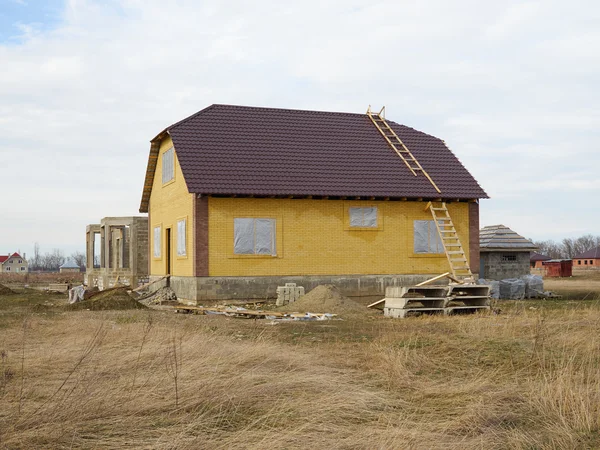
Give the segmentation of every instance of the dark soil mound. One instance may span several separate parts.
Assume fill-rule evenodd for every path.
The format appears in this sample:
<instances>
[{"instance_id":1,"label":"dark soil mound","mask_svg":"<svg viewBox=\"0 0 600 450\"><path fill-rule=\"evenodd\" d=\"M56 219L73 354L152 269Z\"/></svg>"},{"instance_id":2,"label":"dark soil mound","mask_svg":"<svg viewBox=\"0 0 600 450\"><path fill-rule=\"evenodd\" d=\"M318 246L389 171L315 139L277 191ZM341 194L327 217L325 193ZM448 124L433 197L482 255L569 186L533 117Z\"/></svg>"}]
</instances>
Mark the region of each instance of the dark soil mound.
<instances>
[{"instance_id":1,"label":"dark soil mound","mask_svg":"<svg viewBox=\"0 0 600 450\"><path fill-rule=\"evenodd\" d=\"M90 310L94 311L105 310L145 309L146 307L133 298L128 294L129 287L118 287L99 292L86 300L65 306L67 310Z\"/></svg>"},{"instance_id":2,"label":"dark soil mound","mask_svg":"<svg viewBox=\"0 0 600 450\"><path fill-rule=\"evenodd\" d=\"M11 295L16 293L11 289L4 285L0 284L0 295Z\"/></svg>"},{"instance_id":3,"label":"dark soil mound","mask_svg":"<svg viewBox=\"0 0 600 450\"><path fill-rule=\"evenodd\" d=\"M333 285L320 285L315 288L305 295L301 297L296 301L287 305L282 306L277 310L293 312L330 313L342 315L359 315L368 314L371 312L365 307L342 295L338 288Z\"/></svg>"}]
</instances>

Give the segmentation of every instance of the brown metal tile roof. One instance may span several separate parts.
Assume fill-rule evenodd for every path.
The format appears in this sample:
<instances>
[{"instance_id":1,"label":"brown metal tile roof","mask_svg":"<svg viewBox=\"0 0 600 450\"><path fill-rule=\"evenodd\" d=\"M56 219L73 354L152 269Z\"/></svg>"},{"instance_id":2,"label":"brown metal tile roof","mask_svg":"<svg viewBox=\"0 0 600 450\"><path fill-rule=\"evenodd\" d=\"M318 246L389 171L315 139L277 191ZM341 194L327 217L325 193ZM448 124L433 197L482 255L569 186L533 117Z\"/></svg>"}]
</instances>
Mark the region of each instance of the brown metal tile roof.
<instances>
[{"instance_id":1,"label":"brown metal tile roof","mask_svg":"<svg viewBox=\"0 0 600 450\"><path fill-rule=\"evenodd\" d=\"M573 259L595 259L600 258L600 246L597 247L582 253L573 256Z\"/></svg>"},{"instance_id":2,"label":"brown metal tile roof","mask_svg":"<svg viewBox=\"0 0 600 450\"><path fill-rule=\"evenodd\" d=\"M169 127L154 139L140 212L146 212L154 171L152 153L157 151L157 143L167 131L171 136L190 193L202 194L355 196L467 199L487 198L487 195L456 157L440 139L388 120L388 122L441 190L440 195L422 173L415 177L381 135L366 114L309 111L225 105L215 104Z\"/></svg>"}]
</instances>

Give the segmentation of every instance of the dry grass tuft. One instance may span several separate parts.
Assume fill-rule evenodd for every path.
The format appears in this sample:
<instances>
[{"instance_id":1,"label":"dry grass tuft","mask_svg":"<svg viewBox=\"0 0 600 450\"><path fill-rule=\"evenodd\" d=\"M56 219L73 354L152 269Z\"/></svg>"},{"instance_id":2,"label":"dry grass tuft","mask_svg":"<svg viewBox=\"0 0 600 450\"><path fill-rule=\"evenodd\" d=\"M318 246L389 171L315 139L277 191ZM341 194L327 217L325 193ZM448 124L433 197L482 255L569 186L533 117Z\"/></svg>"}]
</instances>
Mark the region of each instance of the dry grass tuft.
<instances>
[{"instance_id":1,"label":"dry grass tuft","mask_svg":"<svg viewBox=\"0 0 600 450\"><path fill-rule=\"evenodd\" d=\"M502 303L503 314L451 317L428 317L400 320L366 317L341 321L286 323L273 326L266 321L228 319L223 317L179 315L151 310L66 312L56 307L37 308L42 295L29 292L0 299L0 448L230 448L315 448L540 449L600 447L600 308L598 302L540 301Z\"/></svg>"}]
</instances>

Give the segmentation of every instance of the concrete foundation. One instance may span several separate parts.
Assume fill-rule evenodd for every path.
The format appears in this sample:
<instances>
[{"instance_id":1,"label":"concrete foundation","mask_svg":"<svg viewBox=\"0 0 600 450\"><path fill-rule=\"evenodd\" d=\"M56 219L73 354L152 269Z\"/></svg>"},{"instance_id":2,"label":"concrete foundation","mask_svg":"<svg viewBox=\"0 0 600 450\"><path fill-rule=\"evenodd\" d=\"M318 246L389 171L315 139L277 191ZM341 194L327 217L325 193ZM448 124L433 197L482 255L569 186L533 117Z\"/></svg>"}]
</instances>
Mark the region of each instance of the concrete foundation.
<instances>
[{"instance_id":1,"label":"concrete foundation","mask_svg":"<svg viewBox=\"0 0 600 450\"><path fill-rule=\"evenodd\" d=\"M102 219L100 224L91 224L86 227L86 272L84 276L84 283L89 286L96 286L101 290L120 285L127 285L135 287L148 281L148 217L107 217ZM100 238L100 247L99 258L97 257L96 240L98 234Z\"/></svg>"},{"instance_id":2,"label":"concrete foundation","mask_svg":"<svg viewBox=\"0 0 600 450\"><path fill-rule=\"evenodd\" d=\"M277 286L283 286L287 283L293 283L304 288L307 293L319 285L326 284L332 284L339 288L342 294L351 297L357 297L384 296L385 290L388 286L407 286L419 283L435 276L428 273L428 275L372 275L308 276L239 277L182 277L172 276L169 281L170 285L181 302L197 302L222 300L269 299L277 299ZM166 281L153 285L154 290L166 285ZM154 281L161 278L161 276L151 276L149 281Z\"/></svg>"}]
</instances>

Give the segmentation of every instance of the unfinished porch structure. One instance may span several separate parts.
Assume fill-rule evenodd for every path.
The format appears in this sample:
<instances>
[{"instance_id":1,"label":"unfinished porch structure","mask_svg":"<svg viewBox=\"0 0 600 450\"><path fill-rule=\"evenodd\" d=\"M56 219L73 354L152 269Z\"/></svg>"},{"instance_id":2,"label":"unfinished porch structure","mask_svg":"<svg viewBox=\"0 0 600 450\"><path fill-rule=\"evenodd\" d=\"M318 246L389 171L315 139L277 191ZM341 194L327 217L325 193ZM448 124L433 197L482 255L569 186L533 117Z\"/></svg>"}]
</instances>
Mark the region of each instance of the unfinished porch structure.
<instances>
[{"instance_id":1,"label":"unfinished porch structure","mask_svg":"<svg viewBox=\"0 0 600 450\"><path fill-rule=\"evenodd\" d=\"M104 217L99 224L91 224L86 227L86 272L84 276L84 283L91 287L97 287L102 290L119 285L128 285L135 287L139 284L148 281L148 217Z\"/></svg>"}]
</instances>

